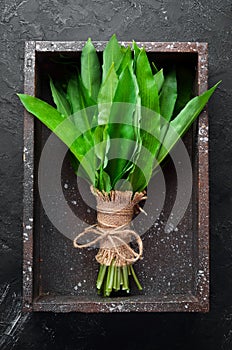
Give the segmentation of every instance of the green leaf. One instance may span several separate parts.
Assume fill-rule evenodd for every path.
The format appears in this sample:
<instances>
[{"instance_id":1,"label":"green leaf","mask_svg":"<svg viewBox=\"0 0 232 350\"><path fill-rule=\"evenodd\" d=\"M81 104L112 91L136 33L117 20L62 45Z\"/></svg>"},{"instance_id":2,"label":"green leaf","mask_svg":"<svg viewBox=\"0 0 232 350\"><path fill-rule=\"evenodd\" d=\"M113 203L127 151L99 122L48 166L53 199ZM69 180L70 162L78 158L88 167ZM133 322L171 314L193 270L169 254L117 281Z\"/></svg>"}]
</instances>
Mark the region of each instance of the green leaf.
<instances>
[{"instance_id":1,"label":"green leaf","mask_svg":"<svg viewBox=\"0 0 232 350\"><path fill-rule=\"evenodd\" d=\"M89 38L84 47L82 51L81 58L81 78L84 85L92 99L96 101L97 99L98 94L100 86L101 75L101 71L98 57L96 51L96 50L92 43L90 38Z\"/></svg>"},{"instance_id":2,"label":"green leaf","mask_svg":"<svg viewBox=\"0 0 232 350\"><path fill-rule=\"evenodd\" d=\"M136 68L136 75L138 83L141 99L141 104L145 107L158 113L159 113L159 100L158 91L155 80L153 76L149 61L148 60L146 53L144 49L141 49L140 53L137 59Z\"/></svg>"},{"instance_id":3,"label":"green leaf","mask_svg":"<svg viewBox=\"0 0 232 350\"><path fill-rule=\"evenodd\" d=\"M95 155L94 150L90 151L94 144L92 129L92 125L96 112L96 108L95 103L89 95L88 90L84 86L80 76L76 71L70 79L68 83L67 92L67 97L69 100L72 107L73 114L71 118L74 123L79 130L82 134L82 139L86 149L86 152L89 151L88 156L89 161L93 169L97 167L97 160Z\"/></svg>"},{"instance_id":4,"label":"green leaf","mask_svg":"<svg viewBox=\"0 0 232 350\"><path fill-rule=\"evenodd\" d=\"M112 188L114 185L116 180L120 179L124 174L127 168L128 160L130 160L134 150L134 145L128 144L128 139L135 140L135 133L133 123L133 118L136 105L137 97L136 89L133 76L131 70L127 66L120 76L111 111L109 122L109 127L108 132L111 139L120 139L120 143L116 153L119 155L118 159L113 159L108 162L107 170L111 178ZM109 153L113 152L114 155L115 150L110 148ZM122 124L119 122L123 122ZM111 158L109 155L109 159Z\"/></svg>"},{"instance_id":5,"label":"green leaf","mask_svg":"<svg viewBox=\"0 0 232 350\"><path fill-rule=\"evenodd\" d=\"M106 172L103 170L100 171L99 182L99 187L100 191L103 191L109 193L111 190L112 189L110 177L107 172Z\"/></svg>"},{"instance_id":6,"label":"green leaf","mask_svg":"<svg viewBox=\"0 0 232 350\"><path fill-rule=\"evenodd\" d=\"M171 120L176 101L177 97L177 88L176 73L174 69L172 69L165 77L165 78L160 96L160 110L161 118L163 118L168 121L170 121Z\"/></svg>"},{"instance_id":7,"label":"green leaf","mask_svg":"<svg viewBox=\"0 0 232 350\"><path fill-rule=\"evenodd\" d=\"M194 121L203 109L206 104L213 93L220 83L220 81L210 89L205 92L199 96L197 96L187 103L187 104L184 108L178 115L175 119L170 122L170 127L169 127L165 137L164 143L162 146L158 159L157 158L158 163L157 165L161 163L161 162L167 155L172 148L182 135L184 135Z\"/></svg>"},{"instance_id":8,"label":"green leaf","mask_svg":"<svg viewBox=\"0 0 232 350\"><path fill-rule=\"evenodd\" d=\"M133 63L131 49L132 48L128 47L125 50L124 55L122 59L121 63L117 71L118 77L126 67L127 66L131 69L132 69Z\"/></svg>"},{"instance_id":9,"label":"green leaf","mask_svg":"<svg viewBox=\"0 0 232 350\"><path fill-rule=\"evenodd\" d=\"M98 125L107 124L109 119L111 107L115 94L116 89L118 84L118 78L116 73L115 71L114 64L113 62L104 81L101 86L98 97Z\"/></svg>"},{"instance_id":10,"label":"green leaf","mask_svg":"<svg viewBox=\"0 0 232 350\"><path fill-rule=\"evenodd\" d=\"M160 146L158 151L157 152L156 157L158 158L162 147L163 141L166 135L168 129L168 125L165 121L169 122L172 118L173 113L177 97L177 88L176 73L175 69L171 69L165 77L165 79L160 96L160 103L161 123L160 142Z\"/></svg>"},{"instance_id":11,"label":"green leaf","mask_svg":"<svg viewBox=\"0 0 232 350\"><path fill-rule=\"evenodd\" d=\"M78 78L79 88L81 93L83 97L83 106L86 108L93 106L96 106L96 100L95 102L89 94L89 92L85 87L79 74Z\"/></svg>"},{"instance_id":12,"label":"green leaf","mask_svg":"<svg viewBox=\"0 0 232 350\"><path fill-rule=\"evenodd\" d=\"M112 104L115 94L118 83L118 78L114 68L114 62L111 67L104 82L102 83L101 88L99 92L98 99L98 121L99 127L96 128L95 133L95 143L102 142L101 145L95 146L96 154L101 161L100 165L102 169L106 167L108 160L107 155L109 148L110 143L110 139L108 133L108 125L111 109Z\"/></svg>"},{"instance_id":13,"label":"green leaf","mask_svg":"<svg viewBox=\"0 0 232 350\"><path fill-rule=\"evenodd\" d=\"M103 170L106 166L108 161L107 154L109 150L110 144L110 139L107 131L107 127L100 125L96 127L96 128L93 135L94 135L94 150L96 155L100 161L100 163L97 168L99 169L101 166Z\"/></svg>"},{"instance_id":14,"label":"green leaf","mask_svg":"<svg viewBox=\"0 0 232 350\"><path fill-rule=\"evenodd\" d=\"M88 110L88 107L94 106L95 102L91 98L87 90L84 86L80 77L76 72L70 79L68 83L67 92L67 97L72 107L72 111L73 115L72 118L75 124L83 134L91 129L91 124L93 116L95 111L94 107ZM89 134L88 137L89 139Z\"/></svg>"},{"instance_id":15,"label":"green leaf","mask_svg":"<svg viewBox=\"0 0 232 350\"><path fill-rule=\"evenodd\" d=\"M114 63L115 71L117 71L120 65L124 55L123 51L117 40L116 35L114 34L109 41L104 50L103 55L103 72L102 81L103 83L106 78L108 72L112 65L112 63Z\"/></svg>"},{"instance_id":16,"label":"green leaf","mask_svg":"<svg viewBox=\"0 0 232 350\"><path fill-rule=\"evenodd\" d=\"M142 108L141 127L142 148L140 151L136 162L139 166L135 166L129 177L131 183L134 191L144 190L152 174L152 167L153 159L160 146L159 138L160 132L159 98L157 85L152 72L151 67L144 49L141 49L140 53L137 59L136 69L136 73L141 99L141 105L147 108Z\"/></svg>"},{"instance_id":17,"label":"green leaf","mask_svg":"<svg viewBox=\"0 0 232 350\"><path fill-rule=\"evenodd\" d=\"M59 90L54 84L51 78L50 79L50 86L52 94L53 99L58 111L59 112L66 117L71 115L71 109L69 103L66 98L65 94L62 88L60 86Z\"/></svg>"},{"instance_id":18,"label":"green leaf","mask_svg":"<svg viewBox=\"0 0 232 350\"><path fill-rule=\"evenodd\" d=\"M132 187L129 181L127 180L129 179L121 179L115 184L114 189L116 190L125 192L126 191L133 191Z\"/></svg>"},{"instance_id":19,"label":"green leaf","mask_svg":"<svg viewBox=\"0 0 232 350\"><path fill-rule=\"evenodd\" d=\"M142 116L141 109L141 98L139 95L139 90L136 77L133 73L132 76L134 81L136 94L136 104L135 108L133 121L134 131L134 138L136 142L135 143L133 154L131 156L131 162L132 163L128 162L128 166L125 171L129 171L129 172L127 176L127 180L128 184L130 179L132 174L135 170L135 165L139 157L141 150L142 146L141 127L141 120Z\"/></svg>"},{"instance_id":20,"label":"green leaf","mask_svg":"<svg viewBox=\"0 0 232 350\"><path fill-rule=\"evenodd\" d=\"M163 69L161 69L161 70L157 72L154 76L154 78L158 91L159 93L163 85L164 81Z\"/></svg>"},{"instance_id":21,"label":"green leaf","mask_svg":"<svg viewBox=\"0 0 232 350\"><path fill-rule=\"evenodd\" d=\"M45 125L61 139L68 147L80 163L83 158L86 152L85 144L80 136L80 132L73 124L68 118L66 118L59 112L56 109L45 102L35 97L29 95L23 94L17 94L22 103L27 110L34 115ZM92 184L94 183L94 171L92 168L92 164L85 164L85 171Z\"/></svg>"},{"instance_id":22,"label":"green leaf","mask_svg":"<svg viewBox=\"0 0 232 350\"><path fill-rule=\"evenodd\" d=\"M139 96L139 92L136 78L133 74L134 78L134 82L136 87L136 92L137 96L136 101L136 105L134 115L134 122L133 120L134 129L136 144L137 147L134 148L134 153L132 159L134 161L136 161L137 158L140 150L142 146L141 129L141 120L142 116L141 111L141 97Z\"/></svg>"},{"instance_id":23,"label":"green leaf","mask_svg":"<svg viewBox=\"0 0 232 350\"><path fill-rule=\"evenodd\" d=\"M142 49L138 57L137 62L136 74L139 88L139 92L141 97L141 105L147 108L142 109L141 128L141 135L144 148L145 146L154 156L160 146L159 145L160 121L159 110L160 112L159 103L159 98L157 86L151 70L150 64L147 57L146 53L144 49ZM152 136L156 134L156 138ZM154 113L151 112L154 111Z\"/></svg>"},{"instance_id":24,"label":"green leaf","mask_svg":"<svg viewBox=\"0 0 232 350\"><path fill-rule=\"evenodd\" d=\"M142 110L141 130L142 144L143 147L138 149L138 155L135 159L136 166L134 167L129 175L129 180L132 186L134 192L144 190L148 183L152 175L153 164L153 160L155 156L157 149L158 151L159 142L154 135L156 135L155 130L151 130L152 134L151 134L143 129L145 124L144 114ZM155 122L156 116L154 111L150 116L146 112L146 119L150 119L148 124L154 120Z\"/></svg>"},{"instance_id":25,"label":"green leaf","mask_svg":"<svg viewBox=\"0 0 232 350\"><path fill-rule=\"evenodd\" d=\"M67 98L70 104L72 109L72 113L76 113L77 112L83 108L83 102L81 97L80 94L78 79L77 73L76 73L72 75L68 82L67 89ZM75 120L74 121L75 123Z\"/></svg>"},{"instance_id":26,"label":"green leaf","mask_svg":"<svg viewBox=\"0 0 232 350\"><path fill-rule=\"evenodd\" d=\"M147 186L150 179L152 175L152 165L151 165L153 158L152 156L146 157L142 150L142 153L140 153L140 161L135 163L133 170L129 175L129 181L132 187L134 193L135 192L140 192L144 190Z\"/></svg>"},{"instance_id":27,"label":"green leaf","mask_svg":"<svg viewBox=\"0 0 232 350\"><path fill-rule=\"evenodd\" d=\"M136 65L137 59L139 55L141 50L137 45L135 41L133 39L132 48L134 52L134 57L133 62L134 60L133 65L134 70L136 73Z\"/></svg>"},{"instance_id":28,"label":"green leaf","mask_svg":"<svg viewBox=\"0 0 232 350\"><path fill-rule=\"evenodd\" d=\"M71 142L75 140L80 134L80 133L73 125L71 121L65 117L53 107L45 102L35 97L29 95L23 94L17 94L24 106L28 111L34 115L53 132L56 133L59 138L69 147L71 146ZM82 159L81 158L85 151L83 146L76 155L78 159ZM58 127L62 125L62 128Z\"/></svg>"},{"instance_id":29,"label":"green leaf","mask_svg":"<svg viewBox=\"0 0 232 350\"><path fill-rule=\"evenodd\" d=\"M133 77L132 78L132 73L128 66L127 66L122 73L119 78L119 79L113 102L118 102L123 103L134 104L136 99L136 90ZM113 113L117 113L117 108L115 111L113 105L113 112L112 110L111 121L113 117L114 119L115 117L117 121L117 116ZM125 122L128 117L130 121L131 115L129 112L129 115L125 115ZM130 108L134 109L134 105Z\"/></svg>"}]
</instances>

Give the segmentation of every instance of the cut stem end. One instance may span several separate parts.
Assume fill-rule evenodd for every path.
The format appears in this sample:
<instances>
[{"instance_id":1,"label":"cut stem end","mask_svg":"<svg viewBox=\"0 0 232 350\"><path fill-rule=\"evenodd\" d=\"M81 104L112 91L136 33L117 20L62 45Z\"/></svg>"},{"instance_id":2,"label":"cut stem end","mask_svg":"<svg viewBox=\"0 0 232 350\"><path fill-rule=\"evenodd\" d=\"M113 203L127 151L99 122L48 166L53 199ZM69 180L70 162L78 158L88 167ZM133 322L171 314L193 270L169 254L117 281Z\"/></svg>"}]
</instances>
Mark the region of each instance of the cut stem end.
<instances>
[{"instance_id":1,"label":"cut stem end","mask_svg":"<svg viewBox=\"0 0 232 350\"><path fill-rule=\"evenodd\" d=\"M125 291L126 293L130 293L130 286L129 281L130 277L129 276L133 277L135 283L138 289L141 291L142 287L137 277L132 265L118 266L115 265L115 261L113 261L110 266L100 265L100 266L96 283L97 291L98 289L98 294L108 298L111 294L113 292Z\"/></svg>"}]
</instances>

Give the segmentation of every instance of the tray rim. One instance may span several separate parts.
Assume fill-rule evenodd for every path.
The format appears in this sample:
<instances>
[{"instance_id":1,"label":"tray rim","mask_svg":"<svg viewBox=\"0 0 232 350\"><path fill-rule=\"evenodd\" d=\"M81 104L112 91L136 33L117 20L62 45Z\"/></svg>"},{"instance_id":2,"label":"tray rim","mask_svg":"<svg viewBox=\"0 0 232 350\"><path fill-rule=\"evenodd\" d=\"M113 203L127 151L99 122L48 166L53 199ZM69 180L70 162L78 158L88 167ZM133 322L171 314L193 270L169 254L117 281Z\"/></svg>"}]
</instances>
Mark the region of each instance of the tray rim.
<instances>
[{"instance_id":1,"label":"tray rim","mask_svg":"<svg viewBox=\"0 0 232 350\"><path fill-rule=\"evenodd\" d=\"M153 312L187 312L209 312L209 193L208 150L208 120L207 107L202 112L198 120L197 139L198 152L197 167L197 205L198 211L197 216L198 242L198 272L196 277L197 283L197 289L196 296L184 297L178 301L150 301L146 303L142 302L128 302L126 307L116 308L116 311L125 312L129 312L133 311L140 312L146 311ZM114 312L113 307L109 308L110 303L117 304L116 300L109 302L101 301L91 302L92 307L90 307L90 302L77 300L81 298L77 297L75 302L71 299L62 305L59 296L53 298L56 302L48 304L49 297L44 296L33 300L33 241L34 227L33 223L34 215L34 137L34 120L28 112L24 110L24 147L23 151L24 171L23 194L23 302L22 307L23 311L43 311L66 312L74 311L89 312ZM83 47L86 41L25 41L25 47L24 70L24 93L34 95L35 91L35 85L36 53L55 52L79 52ZM197 72L197 89L198 95L208 89L208 44L205 42L137 42L138 45L144 46L147 52L184 53L194 53L198 55ZM102 51L107 43L106 41L92 41L97 51ZM131 41L119 41L123 45L132 45ZM204 126L204 138L200 137L200 129ZM151 305L147 309L147 304Z\"/></svg>"}]
</instances>

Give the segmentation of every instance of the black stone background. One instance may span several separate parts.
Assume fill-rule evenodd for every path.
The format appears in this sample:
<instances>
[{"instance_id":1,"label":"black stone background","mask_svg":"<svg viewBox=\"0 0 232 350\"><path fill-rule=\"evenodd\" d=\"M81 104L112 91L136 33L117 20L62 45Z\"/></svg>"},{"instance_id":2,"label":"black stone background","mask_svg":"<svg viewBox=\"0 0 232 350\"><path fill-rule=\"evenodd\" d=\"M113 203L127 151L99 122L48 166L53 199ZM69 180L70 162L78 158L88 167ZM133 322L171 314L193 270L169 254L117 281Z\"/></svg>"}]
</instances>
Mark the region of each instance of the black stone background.
<instances>
[{"instance_id":1,"label":"black stone background","mask_svg":"<svg viewBox=\"0 0 232 350\"><path fill-rule=\"evenodd\" d=\"M0 189L1 198L0 207L1 232L0 239L0 330L1 336L0 349L34 349L123 349L189 349L232 350L232 236L231 145L232 141L231 124L231 24L232 2L227 0L187 0L183 1L171 0L124 0L120 1L88 0L0 0L0 31L1 35L0 48L0 111L1 123L0 134L1 148L0 153L1 163L0 172L1 176ZM210 86L220 79L224 81L209 103L210 133L210 163L211 243L211 311L207 314L84 314L52 314L46 313L22 314L20 310L21 304L22 221L22 193L23 169L22 158L23 136L23 109L14 93L23 91L23 74L24 40L86 40L90 35L93 40L108 40L112 33L117 33L119 40L162 41L209 41L209 80Z\"/></svg>"}]
</instances>

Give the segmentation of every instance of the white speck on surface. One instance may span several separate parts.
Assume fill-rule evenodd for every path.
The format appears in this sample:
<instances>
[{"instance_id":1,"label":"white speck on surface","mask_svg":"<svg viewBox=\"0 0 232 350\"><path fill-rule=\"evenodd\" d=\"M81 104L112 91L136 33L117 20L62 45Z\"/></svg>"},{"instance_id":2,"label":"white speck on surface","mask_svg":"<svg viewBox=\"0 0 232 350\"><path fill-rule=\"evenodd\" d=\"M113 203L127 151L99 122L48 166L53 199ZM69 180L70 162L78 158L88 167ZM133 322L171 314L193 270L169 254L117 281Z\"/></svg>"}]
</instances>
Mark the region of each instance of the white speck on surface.
<instances>
[{"instance_id":1,"label":"white speck on surface","mask_svg":"<svg viewBox=\"0 0 232 350\"><path fill-rule=\"evenodd\" d=\"M65 190L66 189L68 188L68 184L66 182L64 185Z\"/></svg>"},{"instance_id":2,"label":"white speck on surface","mask_svg":"<svg viewBox=\"0 0 232 350\"><path fill-rule=\"evenodd\" d=\"M76 205L77 203L78 202L74 200L70 202L73 204Z\"/></svg>"},{"instance_id":3,"label":"white speck on surface","mask_svg":"<svg viewBox=\"0 0 232 350\"><path fill-rule=\"evenodd\" d=\"M81 287L82 286L81 282L78 282L78 287Z\"/></svg>"},{"instance_id":4,"label":"white speck on surface","mask_svg":"<svg viewBox=\"0 0 232 350\"><path fill-rule=\"evenodd\" d=\"M203 137L202 141L203 139L203 142L208 142L208 137Z\"/></svg>"},{"instance_id":5,"label":"white speck on surface","mask_svg":"<svg viewBox=\"0 0 232 350\"><path fill-rule=\"evenodd\" d=\"M26 225L26 229L29 229L27 230L32 229L32 226L30 225Z\"/></svg>"},{"instance_id":6,"label":"white speck on surface","mask_svg":"<svg viewBox=\"0 0 232 350\"><path fill-rule=\"evenodd\" d=\"M87 212L88 213L92 212L91 211L88 207Z\"/></svg>"},{"instance_id":7,"label":"white speck on surface","mask_svg":"<svg viewBox=\"0 0 232 350\"><path fill-rule=\"evenodd\" d=\"M28 268L29 273L30 272L32 272L32 267L30 265Z\"/></svg>"},{"instance_id":8,"label":"white speck on surface","mask_svg":"<svg viewBox=\"0 0 232 350\"><path fill-rule=\"evenodd\" d=\"M110 312L117 311L117 310L120 311L123 309L123 305L121 304L117 304L119 305L112 304L111 308L110 306L109 309Z\"/></svg>"},{"instance_id":9,"label":"white speck on surface","mask_svg":"<svg viewBox=\"0 0 232 350\"><path fill-rule=\"evenodd\" d=\"M74 286L74 290L78 290L78 286L76 286L78 285Z\"/></svg>"},{"instance_id":10,"label":"white speck on surface","mask_svg":"<svg viewBox=\"0 0 232 350\"><path fill-rule=\"evenodd\" d=\"M33 222L33 218L29 218L29 221L32 222Z\"/></svg>"}]
</instances>

